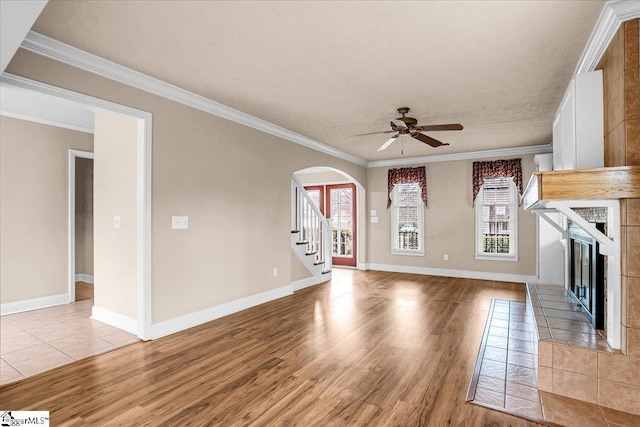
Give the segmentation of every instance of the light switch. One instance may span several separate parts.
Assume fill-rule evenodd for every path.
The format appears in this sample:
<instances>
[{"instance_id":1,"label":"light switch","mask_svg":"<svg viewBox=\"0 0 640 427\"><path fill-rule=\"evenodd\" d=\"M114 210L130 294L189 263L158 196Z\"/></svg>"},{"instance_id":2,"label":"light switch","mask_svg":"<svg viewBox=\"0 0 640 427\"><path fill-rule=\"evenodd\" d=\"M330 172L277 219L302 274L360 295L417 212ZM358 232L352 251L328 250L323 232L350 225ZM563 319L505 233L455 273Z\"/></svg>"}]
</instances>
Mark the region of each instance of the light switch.
<instances>
[{"instance_id":1,"label":"light switch","mask_svg":"<svg viewBox=\"0 0 640 427\"><path fill-rule=\"evenodd\" d=\"M378 217L376 216L372 216L370 219L371 223L378 223Z\"/></svg>"},{"instance_id":2,"label":"light switch","mask_svg":"<svg viewBox=\"0 0 640 427\"><path fill-rule=\"evenodd\" d=\"M377 211L375 210L371 210L370 212L370 216L372 217L376 217L377 215Z\"/></svg>"},{"instance_id":3,"label":"light switch","mask_svg":"<svg viewBox=\"0 0 640 427\"><path fill-rule=\"evenodd\" d=\"M119 216L114 216L113 223L114 230L115 229L120 229L121 227L121 216L117 215Z\"/></svg>"},{"instance_id":4,"label":"light switch","mask_svg":"<svg viewBox=\"0 0 640 427\"><path fill-rule=\"evenodd\" d=\"M189 227L189 217L187 216L172 216L172 229L188 229Z\"/></svg>"}]
</instances>

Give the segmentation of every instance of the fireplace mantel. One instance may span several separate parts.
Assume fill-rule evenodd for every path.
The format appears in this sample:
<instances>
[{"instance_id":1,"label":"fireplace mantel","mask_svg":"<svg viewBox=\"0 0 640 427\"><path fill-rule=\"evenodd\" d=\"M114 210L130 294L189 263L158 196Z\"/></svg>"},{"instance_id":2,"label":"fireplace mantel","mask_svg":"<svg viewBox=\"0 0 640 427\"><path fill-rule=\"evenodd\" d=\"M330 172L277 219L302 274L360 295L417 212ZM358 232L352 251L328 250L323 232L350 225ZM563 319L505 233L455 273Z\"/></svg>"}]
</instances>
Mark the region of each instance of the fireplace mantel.
<instances>
[{"instance_id":1,"label":"fireplace mantel","mask_svg":"<svg viewBox=\"0 0 640 427\"><path fill-rule=\"evenodd\" d=\"M634 198L640 198L640 166L623 166L617 167L538 172L534 172L530 179L523 196L522 203L525 210L545 209L548 201L569 200L590 200L599 199L604 200Z\"/></svg>"},{"instance_id":2,"label":"fireplace mantel","mask_svg":"<svg viewBox=\"0 0 640 427\"><path fill-rule=\"evenodd\" d=\"M640 166L624 166L589 169L535 172L532 176L524 193L522 201L524 209L537 214L560 232L563 236L562 242L567 253L568 235L566 223L559 222L548 213L559 212L594 238L600 243L600 253L607 256L607 341L612 348L619 349L621 341L620 319L621 305L621 264L620 257L621 251L620 204L619 199L640 198ZM594 224L589 223L577 213L574 208L599 207L607 208L607 216L608 230L606 235L597 229ZM565 257L565 264L569 263Z\"/></svg>"}]
</instances>

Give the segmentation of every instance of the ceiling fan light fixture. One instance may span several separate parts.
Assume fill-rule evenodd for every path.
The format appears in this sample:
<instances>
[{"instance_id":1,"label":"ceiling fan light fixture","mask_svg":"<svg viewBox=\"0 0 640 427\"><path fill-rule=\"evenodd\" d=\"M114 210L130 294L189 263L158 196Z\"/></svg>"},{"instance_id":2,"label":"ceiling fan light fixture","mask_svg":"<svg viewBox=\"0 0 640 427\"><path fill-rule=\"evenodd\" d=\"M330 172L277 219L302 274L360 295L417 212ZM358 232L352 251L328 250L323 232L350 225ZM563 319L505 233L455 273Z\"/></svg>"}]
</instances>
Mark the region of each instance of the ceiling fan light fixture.
<instances>
[{"instance_id":1,"label":"ceiling fan light fixture","mask_svg":"<svg viewBox=\"0 0 640 427\"><path fill-rule=\"evenodd\" d=\"M391 130L387 131L365 133L353 136L360 136L398 132L398 134L392 137L383 144L377 151L383 151L399 137L403 135L409 135L413 138L434 148L450 145L422 133L422 132L441 131L458 131L463 130L462 124L447 124L425 125L420 125L415 118L406 116L410 109L409 107L401 107L396 110L403 116L390 121L390 126Z\"/></svg>"}]
</instances>

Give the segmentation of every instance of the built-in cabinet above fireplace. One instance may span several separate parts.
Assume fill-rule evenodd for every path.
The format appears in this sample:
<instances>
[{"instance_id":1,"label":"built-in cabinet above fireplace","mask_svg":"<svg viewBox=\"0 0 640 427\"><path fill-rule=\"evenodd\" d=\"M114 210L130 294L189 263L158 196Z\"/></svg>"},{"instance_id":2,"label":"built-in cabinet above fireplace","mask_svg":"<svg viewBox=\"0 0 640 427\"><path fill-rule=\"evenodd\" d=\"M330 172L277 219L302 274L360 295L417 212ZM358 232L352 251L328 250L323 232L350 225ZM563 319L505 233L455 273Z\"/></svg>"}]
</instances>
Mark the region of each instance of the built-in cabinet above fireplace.
<instances>
[{"instance_id":1,"label":"built-in cabinet above fireplace","mask_svg":"<svg viewBox=\"0 0 640 427\"><path fill-rule=\"evenodd\" d=\"M571 80L556 114L553 124L553 170L562 170L596 168L604 166L604 143L603 120L604 115L603 86L603 74L601 70L579 74Z\"/></svg>"}]
</instances>

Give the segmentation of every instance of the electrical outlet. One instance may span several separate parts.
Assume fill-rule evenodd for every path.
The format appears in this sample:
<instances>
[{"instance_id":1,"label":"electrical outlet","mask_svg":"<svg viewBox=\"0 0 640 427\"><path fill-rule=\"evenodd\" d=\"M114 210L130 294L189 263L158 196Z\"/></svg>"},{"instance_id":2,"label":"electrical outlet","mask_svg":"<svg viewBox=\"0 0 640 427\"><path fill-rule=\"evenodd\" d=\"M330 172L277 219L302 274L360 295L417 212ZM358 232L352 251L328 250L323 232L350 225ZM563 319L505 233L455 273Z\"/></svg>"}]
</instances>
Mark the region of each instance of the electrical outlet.
<instances>
[{"instance_id":1,"label":"electrical outlet","mask_svg":"<svg viewBox=\"0 0 640 427\"><path fill-rule=\"evenodd\" d=\"M449 258L448 254L444 254L444 261L448 261L449 259Z\"/></svg>"},{"instance_id":2,"label":"electrical outlet","mask_svg":"<svg viewBox=\"0 0 640 427\"><path fill-rule=\"evenodd\" d=\"M274 268L273 271L273 276L276 277L278 276L278 268Z\"/></svg>"},{"instance_id":3,"label":"electrical outlet","mask_svg":"<svg viewBox=\"0 0 640 427\"><path fill-rule=\"evenodd\" d=\"M120 229L121 227L121 216L114 216L113 223L113 225L114 229Z\"/></svg>"}]
</instances>

